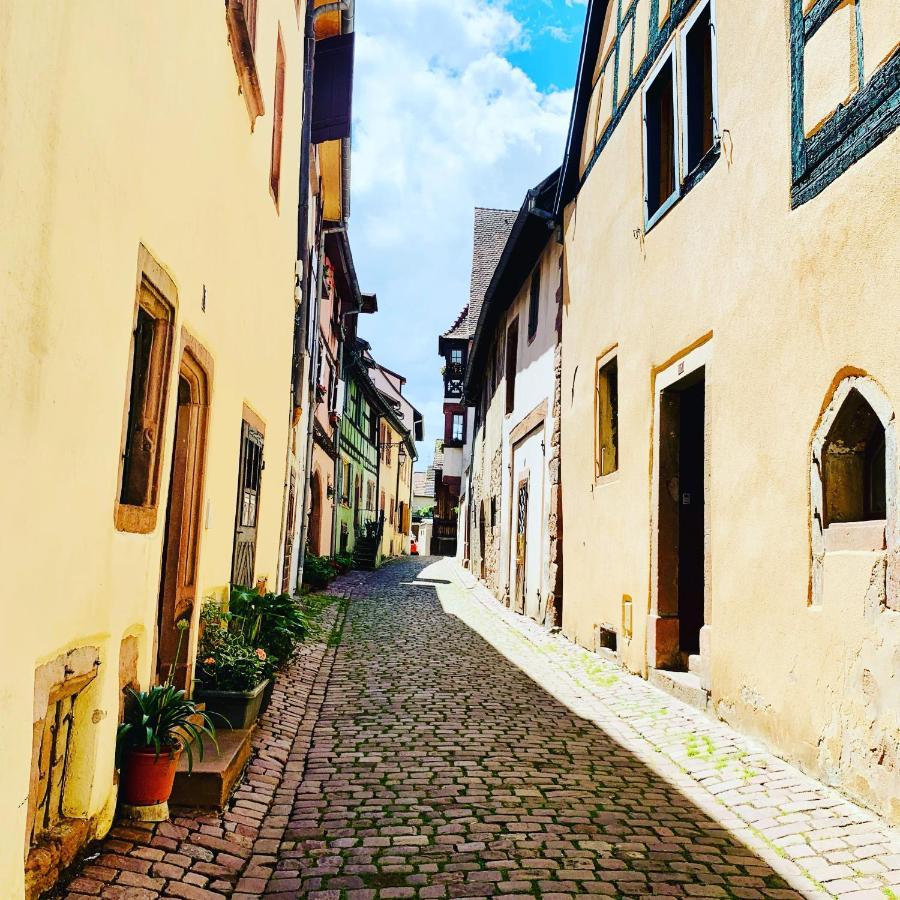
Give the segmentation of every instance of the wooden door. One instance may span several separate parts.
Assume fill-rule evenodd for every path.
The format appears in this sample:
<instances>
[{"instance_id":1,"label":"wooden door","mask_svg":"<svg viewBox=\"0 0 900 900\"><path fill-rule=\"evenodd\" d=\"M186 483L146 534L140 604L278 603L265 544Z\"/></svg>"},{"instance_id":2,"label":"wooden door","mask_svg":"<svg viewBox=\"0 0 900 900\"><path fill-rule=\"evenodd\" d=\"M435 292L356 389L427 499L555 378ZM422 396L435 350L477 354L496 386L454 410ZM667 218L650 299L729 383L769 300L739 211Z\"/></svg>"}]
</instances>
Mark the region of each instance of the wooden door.
<instances>
[{"instance_id":1,"label":"wooden door","mask_svg":"<svg viewBox=\"0 0 900 900\"><path fill-rule=\"evenodd\" d=\"M189 635L185 631L178 651L178 623L183 620L190 623L196 599L197 585L197 567L200 545L203 483L208 412L208 383L206 373L190 353L184 352L179 375L175 436L167 508L157 627L157 680L161 683L171 678L177 686L186 689L189 669L188 658Z\"/></svg>"},{"instance_id":2,"label":"wooden door","mask_svg":"<svg viewBox=\"0 0 900 900\"><path fill-rule=\"evenodd\" d=\"M254 585L255 557L263 459L264 435L247 422L242 421L237 506L232 569L232 583L249 587Z\"/></svg>"},{"instance_id":3,"label":"wooden door","mask_svg":"<svg viewBox=\"0 0 900 900\"><path fill-rule=\"evenodd\" d=\"M524 611L526 587L527 531L528 517L529 483L528 478L520 480L517 491L516 520L516 572L514 609L518 612Z\"/></svg>"},{"instance_id":4,"label":"wooden door","mask_svg":"<svg viewBox=\"0 0 900 900\"><path fill-rule=\"evenodd\" d=\"M290 474L288 501L285 534L285 543L283 559L281 591L286 592L291 592L290 579L294 554L294 543L293 538L296 515L296 474L292 467Z\"/></svg>"}]
</instances>

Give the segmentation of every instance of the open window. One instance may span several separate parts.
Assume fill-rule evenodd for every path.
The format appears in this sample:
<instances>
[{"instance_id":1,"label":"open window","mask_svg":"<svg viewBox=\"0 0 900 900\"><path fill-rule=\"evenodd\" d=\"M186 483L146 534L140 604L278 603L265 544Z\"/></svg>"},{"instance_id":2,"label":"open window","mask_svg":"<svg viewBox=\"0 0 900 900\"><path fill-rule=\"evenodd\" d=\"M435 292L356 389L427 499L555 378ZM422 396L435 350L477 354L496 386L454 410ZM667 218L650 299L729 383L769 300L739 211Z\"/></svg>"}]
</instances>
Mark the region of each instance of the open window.
<instances>
[{"instance_id":1,"label":"open window","mask_svg":"<svg viewBox=\"0 0 900 900\"><path fill-rule=\"evenodd\" d=\"M121 456L115 526L121 531L149 533L156 527L161 461L161 447L164 428L170 366L171 362L175 288L171 279L142 246L139 253L139 279L132 337L127 411Z\"/></svg>"},{"instance_id":2,"label":"open window","mask_svg":"<svg viewBox=\"0 0 900 900\"><path fill-rule=\"evenodd\" d=\"M716 60L715 21L713 17L713 0L699 5L686 21L681 33L681 54L684 72L681 88L683 122L682 127L682 139L685 175L691 174L717 145L719 140L719 114L716 87Z\"/></svg>"},{"instance_id":3,"label":"open window","mask_svg":"<svg viewBox=\"0 0 900 900\"><path fill-rule=\"evenodd\" d=\"M825 438L822 457L823 503L823 525L827 528L836 523L870 522L886 520L886 482L885 427L872 407L857 389L851 389L840 408Z\"/></svg>"},{"instance_id":4,"label":"open window","mask_svg":"<svg viewBox=\"0 0 900 900\"><path fill-rule=\"evenodd\" d=\"M844 551L873 553L873 560L886 551L887 570L882 567L878 579L883 586L882 604L894 609L900 608L897 593L898 578L891 574L896 563L899 535L897 527L897 503L898 481L896 419L889 400L877 382L860 374L847 376L837 386L821 416L813 438L810 457L810 530L812 560L809 602L813 607L825 602L828 572L840 570ZM867 576L866 584L875 585L874 577Z\"/></svg>"},{"instance_id":5,"label":"open window","mask_svg":"<svg viewBox=\"0 0 900 900\"><path fill-rule=\"evenodd\" d=\"M597 452L595 461L597 477L604 477L617 471L618 465L618 390L617 357L614 356L606 361L601 360L598 366L596 380Z\"/></svg>"},{"instance_id":6,"label":"open window","mask_svg":"<svg viewBox=\"0 0 900 900\"><path fill-rule=\"evenodd\" d=\"M680 191L678 174L679 168L679 154L676 124L676 63L673 43L660 58L650 75L643 90L645 218L645 229L655 223L678 198Z\"/></svg>"},{"instance_id":7,"label":"open window","mask_svg":"<svg viewBox=\"0 0 900 900\"><path fill-rule=\"evenodd\" d=\"M274 109L270 169L270 191L277 208L279 203L282 150L282 140L285 76L285 56L280 32L279 32L276 53L276 63L274 93Z\"/></svg>"}]
</instances>

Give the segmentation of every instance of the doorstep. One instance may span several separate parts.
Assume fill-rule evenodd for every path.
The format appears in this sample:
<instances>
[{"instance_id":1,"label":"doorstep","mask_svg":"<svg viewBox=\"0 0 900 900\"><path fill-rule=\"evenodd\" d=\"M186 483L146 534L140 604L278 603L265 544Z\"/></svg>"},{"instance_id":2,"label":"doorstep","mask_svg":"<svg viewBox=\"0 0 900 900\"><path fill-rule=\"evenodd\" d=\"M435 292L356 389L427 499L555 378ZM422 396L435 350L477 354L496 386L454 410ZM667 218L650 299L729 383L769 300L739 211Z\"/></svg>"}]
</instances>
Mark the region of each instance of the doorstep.
<instances>
[{"instance_id":1,"label":"doorstep","mask_svg":"<svg viewBox=\"0 0 900 900\"><path fill-rule=\"evenodd\" d=\"M170 805L195 808L223 808L240 777L251 754L252 729L221 729L216 732L218 751L207 736L203 736L204 754L202 761L195 749L193 771L189 775L186 754L182 753L178 765Z\"/></svg>"},{"instance_id":2,"label":"doorstep","mask_svg":"<svg viewBox=\"0 0 900 900\"><path fill-rule=\"evenodd\" d=\"M699 675L694 672L673 671L651 668L648 672L648 681L655 686L685 703L701 711L707 711L709 704L709 692L702 687Z\"/></svg>"}]
</instances>

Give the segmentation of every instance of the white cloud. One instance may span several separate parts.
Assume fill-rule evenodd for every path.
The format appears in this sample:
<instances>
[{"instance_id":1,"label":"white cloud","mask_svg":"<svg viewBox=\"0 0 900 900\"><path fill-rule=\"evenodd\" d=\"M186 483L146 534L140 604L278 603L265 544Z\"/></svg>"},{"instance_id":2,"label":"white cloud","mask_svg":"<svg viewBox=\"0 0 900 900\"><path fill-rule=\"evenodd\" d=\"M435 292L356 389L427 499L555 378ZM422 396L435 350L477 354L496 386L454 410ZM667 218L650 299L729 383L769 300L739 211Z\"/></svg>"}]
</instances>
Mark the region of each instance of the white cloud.
<instances>
[{"instance_id":1,"label":"white cloud","mask_svg":"<svg viewBox=\"0 0 900 900\"><path fill-rule=\"evenodd\" d=\"M526 191L560 164L571 101L571 92L541 93L522 70L510 64L503 53L523 47L524 30L505 4L478 0L368 0L357 5L351 228L354 255L363 290L379 292L379 314L361 321L360 329L384 364L408 376L408 396L426 415L426 443L421 449L423 460L430 460L432 443L442 433L440 360L437 356L437 335L450 326L467 299L474 205L518 208Z\"/></svg>"}]
</instances>

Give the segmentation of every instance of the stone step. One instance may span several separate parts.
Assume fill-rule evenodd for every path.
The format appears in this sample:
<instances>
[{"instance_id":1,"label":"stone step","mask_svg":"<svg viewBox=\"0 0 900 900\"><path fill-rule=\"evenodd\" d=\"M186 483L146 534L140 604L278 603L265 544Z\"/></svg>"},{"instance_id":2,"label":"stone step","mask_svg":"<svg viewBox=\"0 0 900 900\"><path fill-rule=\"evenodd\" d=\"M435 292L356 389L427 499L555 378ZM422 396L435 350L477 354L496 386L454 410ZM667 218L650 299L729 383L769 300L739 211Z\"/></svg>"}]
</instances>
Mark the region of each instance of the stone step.
<instances>
[{"instance_id":1,"label":"stone step","mask_svg":"<svg viewBox=\"0 0 900 900\"><path fill-rule=\"evenodd\" d=\"M672 671L650 668L648 675L648 680L657 687L689 705L702 711L706 711L709 701L709 692L702 687L699 676L692 672Z\"/></svg>"},{"instance_id":2,"label":"stone step","mask_svg":"<svg viewBox=\"0 0 900 900\"><path fill-rule=\"evenodd\" d=\"M702 662L699 654L692 654L688 656L688 669L689 673L693 673L699 677L702 673Z\"/></svg>"},{"instance_id":3,"label":"stone step","mask_svg":"<svg viewBox=\"0 0 900 900\"><path fill-rule=\"evenodd\" d=\"M192 774L188 774L187 758L184 752L179 761L172 795L169 802L173 806L182 806L196 808L223 808L242 772L251 754L251 741L252 729L216 729L217 750L208 737L204 737L204 757L200 760L198 750L194 749L194 762Z\"/></svg>"}]
</instances>

